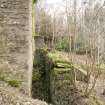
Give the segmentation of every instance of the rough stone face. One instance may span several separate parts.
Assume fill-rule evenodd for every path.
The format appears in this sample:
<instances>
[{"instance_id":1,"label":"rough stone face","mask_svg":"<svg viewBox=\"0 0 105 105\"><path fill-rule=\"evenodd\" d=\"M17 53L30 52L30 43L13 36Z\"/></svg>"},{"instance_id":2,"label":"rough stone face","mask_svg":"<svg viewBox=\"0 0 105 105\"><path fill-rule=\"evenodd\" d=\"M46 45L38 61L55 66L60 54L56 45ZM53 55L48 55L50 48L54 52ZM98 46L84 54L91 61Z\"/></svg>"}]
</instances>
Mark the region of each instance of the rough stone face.
<instances>
[{"instance_id":1,"label":"rough stone face","mask_svg":"<svg viewBox=\"0 0 105 105\"><path fill-rule=\"evenodd\" d=\"M70 70L70 68L66 70L64 69L65 70L59 69L54 69L53 73L52 71L51 82L51 92L52 100L55 105L70 105L71 103L72 98L70 97L73 97L73 90L74 88L73 83L74 75L73 70Z\"/></svg>"},{"instance_id":2,"label":"rough stone face","mask_svg":"<svg viewBox=\"0 0 105 105\"><path fill-rule=\"evenodd\" d=\"M41 49L46 48L45 45L44 37L42 36L36 36L34 37L35 43L35 49Z\"/></svg>"},{"instance_id":3,"label":"rough stone face","mask_svg":"<svg viewBox=\"0 0 105 105\"><path fill-rule=\"evenodd\" d=\"M50 74L53 67L53 63L51 59L47 56L47 52L45 50L41 49L37 49L35 52L34 61L33 68L34 66L33 71L32 86L32 94L33 98L37 98L43 100L45 100L47 102L51 102L50 86Z\"/></svg>"},{"instance_id":4,"label":"rough stone face","mask_svg":"<svg viewBox=\"0 0 105 105\"><path fill-rule=\"evenodd\" d=\"M31 0L0 0L0 76L5 76L2 78L5 78L7 80L14 80L21 81L20 89L26 93L30 93L31 76L32 64L32 29L31 8L32 10Z\"/></svg>"}]
</instances>

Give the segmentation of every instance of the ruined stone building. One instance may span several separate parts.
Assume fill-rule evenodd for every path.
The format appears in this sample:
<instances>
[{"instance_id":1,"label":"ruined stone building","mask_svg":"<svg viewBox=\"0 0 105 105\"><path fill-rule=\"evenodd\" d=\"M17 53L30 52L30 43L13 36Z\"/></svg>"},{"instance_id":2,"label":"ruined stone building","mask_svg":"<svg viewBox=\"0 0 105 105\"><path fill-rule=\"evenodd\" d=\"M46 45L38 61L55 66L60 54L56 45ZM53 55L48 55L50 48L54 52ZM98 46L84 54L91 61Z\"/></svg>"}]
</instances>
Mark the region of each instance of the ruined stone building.
<instances>
[{"instance_id":1,"label":"ruined stone building","mask_svg":"<svg viewBox=\"0 0 105 105\"><path fill-rule=\"evenodd\" d=\"M32 25L32 4L33 0L0 0L0 105L48 105L44 102L42 102L38 100L34 100L27 96L31 96L32 83L32 79L33 59L33 46ZM42 80L39 84L40 78L39 78L38 82L36 77L35 79L35 85L39 90L40 91L41 89L41 95L39 94L37 95L44 97L46 102L46 99L50 102L54 103L56 105L70 105L70 104L72 97L72 91L71 84L73 79L72 78L74 72L72 68L71 69L71 64L63 64L68 66L66 67L60 67L56 68L52 67L53 63L51 59L57 57L53 57L49 59L42 55L44 59L38 60L44 62L44 70L42 65L41 64L43 73L40 74L44 74L44 80L42 77ZM43 43L44 41L45 40L37 38L37 42L39 40L39 42L45 46ZM46 38L47 43L51 42L51 39L48 40L48 42ZM58 62L58 64L62 64L62 62ZM42 87L41 88L40 90L38 86ZM39 68L40 66L40 62L38 62L39 64ZM85 78L84 74L82 73L84 78ZM37 90L36 88L35 92L38 93L36 90ZM43 91L44 89L43 94L42 93L42 89ZM14 87L18 87L19 88L14 88ZM74 105L78 105L76 104L71 104ZM39 71L35 68L35 70ZM38 83L37 87L36 83ZM87 105L89 104L85 104L83 105ZM79 74L81 73L76 73Z\"/></svg>"},{"instance_id":2,"label":"ruined stone building","mask_svg":"<svg viewBox=\"0 0 105 105\"><path fill-rule=\"evenodd\" d=\"M30 94L31 89L31 85L32 61L32 0L0 0L0 76L6 80L11 81L20 81L21 83L20 90L25 93Z\"/></svg>"}]
</instances>

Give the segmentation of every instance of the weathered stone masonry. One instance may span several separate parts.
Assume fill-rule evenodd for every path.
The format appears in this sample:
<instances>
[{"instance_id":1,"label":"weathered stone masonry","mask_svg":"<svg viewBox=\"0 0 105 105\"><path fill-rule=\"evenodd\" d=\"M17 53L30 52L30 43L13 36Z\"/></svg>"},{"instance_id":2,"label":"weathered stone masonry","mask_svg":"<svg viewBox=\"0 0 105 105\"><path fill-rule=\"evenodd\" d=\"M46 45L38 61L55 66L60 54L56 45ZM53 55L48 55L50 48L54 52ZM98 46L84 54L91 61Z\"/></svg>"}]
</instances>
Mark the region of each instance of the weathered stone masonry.
<instances>
[{"instance_id":1,"label":"weathered stone masonry","mask_svg":"<svg viewBox=\"0 0 105 105\"><path fill-rule=\"evenodd\" d=\"M31 85L32 61L32 18L32 9L32 1L30 0L0 0L0 75L4 76L7 80L14 80L21 81L20 88L20 90L24 92L29 94L30 93Z\"/></svg>"}]
</instances>

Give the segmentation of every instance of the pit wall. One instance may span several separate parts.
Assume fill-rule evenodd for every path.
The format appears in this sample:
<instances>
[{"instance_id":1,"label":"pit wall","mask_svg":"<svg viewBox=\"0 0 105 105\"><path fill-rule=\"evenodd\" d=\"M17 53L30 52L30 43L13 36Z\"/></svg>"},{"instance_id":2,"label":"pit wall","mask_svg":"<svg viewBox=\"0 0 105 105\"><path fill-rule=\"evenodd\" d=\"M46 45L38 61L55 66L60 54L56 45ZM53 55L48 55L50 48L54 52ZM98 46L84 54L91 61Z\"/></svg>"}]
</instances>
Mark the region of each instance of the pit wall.
<instances>
[{"instance_id":1,"label":"pit wall","mask_svg":"<svg viewBox=\"0 0 105 105\"><path fill-rule=\"evenodd\" d=\"M47 53L46 51L41 49L37 49L35 52L34 61L33 69L32 84L32 97L35 98L43 100L49 102L51 102L51 98L50 87L50 81L51 81L50 79L51 71L53 67L53 64L51 59L49 57L48 59Z\"/></svg>"},{"instance_id":2,"label":"pit wall","mask_svg":"<svg viewBox=\"0 0 105 105\"><path fill-rule=\"evenodd\" d=\"M28 94L28 96L31 92L31 81L32 75L31 77L32 69L32 1L30 0L0 0L0 78L6 82L8 83L8 81L14 86L18 87L22 92Z\"/></svg>"},{"instance_id":3,"label":"pit wall","mask_svg":"<svg viewBox=\"0 0 105 105\"><path fill-rule=\"evenodd\" d=\"M79 91L78 90L75 83L77 82L75 82L75 78L76 76L76 81L79 81L86 82L86 80L87 76L81 71L77 70L71 65L70 66L72 67L67 67L67 64L63 64L62 68L60 63L60 67L58 67L58 66L53 69L51 73L51 80L50 78L51 82L50 86L51 94L51 99L53 104L56 105L76 105L73 102L76 97L80 97L81 96L81 92ZM63 66L66 65L66 67Z\"/></svg>"},{"instance_id":4,"label":"pit wall","mask_svg":"<svg viewBox=\"0 0 105 105\"><path fill-rule=\"evenodd\" d=\"M74 81L72 80L76 79L74 77L74 71L69 69L61 69L55 68L53 72L50 74L52 74L51 77L51 93L52 101L54 105L70 105L72 99L71 95L72 96L74 88L74 84L73 86Z\"/></svg>"},{"instance_id":5,"label":"pit wall","mask_svg":"<svg viewBox=\"0 0 105 105\"><path fill-rule=\"evenodd\" d=\"M65 62L61 60L62 61L53 61L51 57L48 56L48 52L46 50L42 49L37 49L35 53L34 59L33 72L32 90L32 94L33 98L41 99L54 104L55 105L73 105L72 103L74 97L75 99L75 94L76 96L81 95L78 92L78 91L75 86L75 75L78 81L83 81L85 77L85 75L80 71L75 69L71 63L69 62Z\"/></svg>"}]
</instances>

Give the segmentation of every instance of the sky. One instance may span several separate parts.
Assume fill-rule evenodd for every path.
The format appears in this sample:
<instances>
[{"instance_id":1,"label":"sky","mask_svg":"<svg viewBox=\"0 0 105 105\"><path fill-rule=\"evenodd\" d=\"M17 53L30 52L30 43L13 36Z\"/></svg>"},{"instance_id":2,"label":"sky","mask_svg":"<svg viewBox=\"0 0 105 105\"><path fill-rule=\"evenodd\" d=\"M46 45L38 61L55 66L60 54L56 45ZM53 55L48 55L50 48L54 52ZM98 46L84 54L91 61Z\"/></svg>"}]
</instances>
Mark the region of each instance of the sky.
<instances>
[{"instance_id":1,"label":"sky","mask_svg":"<svg viewBox=\"0 0 105 105\"><path fill-rule=\"evenodd\" d=\"M62 3L63 0L47 0L47 3L52 4L54 4L59 3L57 4Z\"/></svg>"},{"instance_id":2,"label":"sky","mask_svg":"<svg viewBox=\"0 0 105 105\"><path fill-rule=\"evenodd\" d=\"M47 4L59 5L63 5L64 1L65 0L46 0ZM80 6L81 0L77 0L77 4L79 4ZM74 0L70 0L72 1Z\"/></svg>"},{"instance_id":3,"label":"sky","mask_svg":"<svg viewBox=\"0 0 105 105\"><path fill-rule=\"evenodd\" d=\"M62 6L64 1L64 0L46 0L46 3L49 5L54 5L59 6L57 5ZM81 4L81 2L86 1L88 2L90 0L77 0L77 3L79 7ZM103 1L105 1L105 0L95 0L91 0L97 3L98 2L102 2L103 4ZM72 1L74 0L70 0Z\"/></svg>"},{"instance_id":4,"label":"sky","mask_svg":"<svg viewBox=\"0 0 105 105\"><path fill-rule=\"evenodd\" d=\"M65 0L45 0L49 3L55 3L53 4L57 3L60 3L64 1ZM103 0L92 0L97 2L100 1L105 1ZM81 0L81 1L89 1L87 0ZM78 0L76 1L79 2L80 2L80 0Z\"/></svg>"},{"instance_id":5,"label":"sky","mask_svg":"<svg viewBox=\"0 0 105 105\"><path fill-rule=\"evenodd\" d=\"M59 13L59 12L63 12L61 13L65 12L65 5L64 0L46 0L46 6L48 10L49 8L48 12L49 10L51 14L52 13L55 11ZM80 7L81 1L82 0L77 0L78 9ZM72 0L72 1L73 1L74 0Z\"/></svg>"},{"instance_id":6,"label":"sky","mask_svg":"<svg viewBox=\"0 0 105 105\"><path fill-rule=\"evenodd\" d=\"M63 11L64 10L64 6L62 5L64 5L63 0L46 0L47 8L49 8L51 12L53 12L57 10L58 11Z\"/></svg>"},{"instance_id":7,"label":"sky","mask_svg":"<svg viewBox=\"0 0 105 105\"><path fill-rule=\"evenodd\" d=\"M45 6L47 10L50 14L53 14L55 12L59 12L57 13L63 12L61 13L65 12L65 5L64 0L42 0L44 1L46 6ZM77 0L77 8L81 8L81 5L83 1L89 1L87 0ZM105 1L103 0L91 0L93 1L100 2L101 1ZM72 1L74 0L70 0Z\"/></svg>"}]
</instances>

